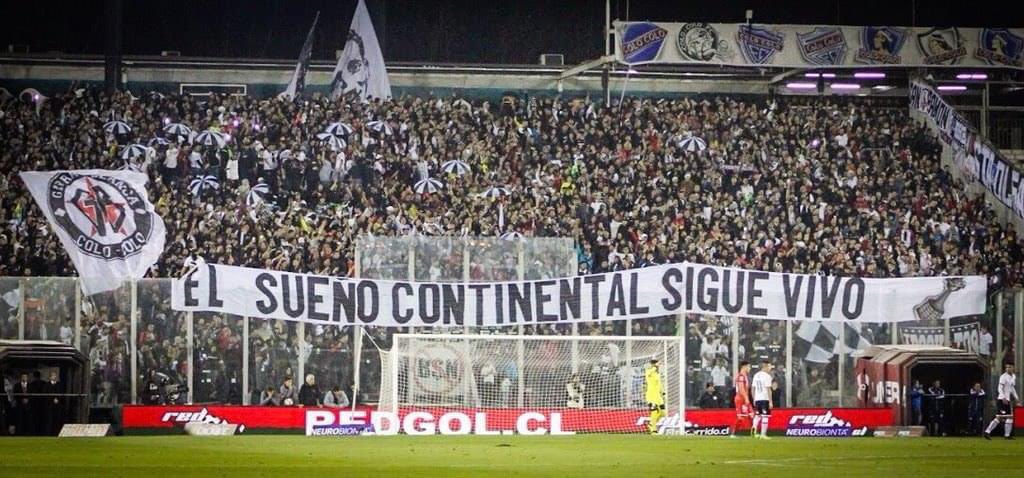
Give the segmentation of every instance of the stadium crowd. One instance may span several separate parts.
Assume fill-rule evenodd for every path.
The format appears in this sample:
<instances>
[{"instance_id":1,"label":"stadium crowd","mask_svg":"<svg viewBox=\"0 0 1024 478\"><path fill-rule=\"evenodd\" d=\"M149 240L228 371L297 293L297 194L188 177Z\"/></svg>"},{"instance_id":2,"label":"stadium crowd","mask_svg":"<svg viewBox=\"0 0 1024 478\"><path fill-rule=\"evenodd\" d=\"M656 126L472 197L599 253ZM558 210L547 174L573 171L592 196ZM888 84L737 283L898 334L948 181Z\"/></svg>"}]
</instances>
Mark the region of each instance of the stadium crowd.
<instances>
[{"instance_id":1,"label":"stadium crowd","mask_svg":"<svg viewBox=\"0 0 1024 478\"><path fill-rule=\"evenodd\" d=\"M575 239L578 273L594 273L683 261L775 271L883 277L983 274L1017 286L1024 280L1024 245L1012 230L1001 227L980 197L970 197L940 165L938 141L907 115L905 100L805 97L790 98L699 96L676 99L630 99L610 109L585 99L507 98L499 103L447 97L409 97L365 104L318 96L293 102L244 96L110 95L86 88L38 101L6 100L0 114L0 276L67 276L75 272L16 173L27 170L139 168L150 176L149 195L167 226L167 247L150 277L177 277L197 255L210 262L342 276L354 274L354 242L361 235L496 236L514 231L525 236L565 236ZM251 389L257 393L294 374L300 353L327 387L339 383L352 372L331 367L333 357L350 353L351 334L307 326L301 338L292 324L256 320L252 325L250 365L265 371ZM239 399L232 361L242 338L238 319L213 316L197 320L195 361L202 362L204 395L221 402ZM99 373L118 378L126 365L127 305L99 302L86 315L82 339ZM179 341L184 324L162 305L142 304L164 319L138 332L144 369L180 376L186 353ZM728 387L730 358L720 353L732 327L723 318L698 327L700 369L715 386ZM780 330L743 330L741 334L753 354L778 354L784 340ZM490 263L471 263L471 280L514 279L507 255L494 254ZM199 145L163 129L179 122L195 131L214 130L230 137L224 147ZM674 335L675 321L635 320L634 334ZM458 276L459 265L441 254L424 279ZM343 147L331 146L316 135L334 122L348 125ZM624 333L625 323L607 323L581 329L581 333ZM439 191L421 194L413 186L427 176L444 182ZM471 168L466 175L442 172L442 163L461 160ZM150 147L139 158L123 160L124 147L137 142ZM124 380L99 380L106 397L125 388ZM129 124L129 133L107 132L103 125L114 119ZM481 193L492 187L508 188L510 195L492 199ZM527 333L568 333L568 327L536 328ZM691 137L704 139L706 149L694 147Z\"/></svg>"}]
</instances>

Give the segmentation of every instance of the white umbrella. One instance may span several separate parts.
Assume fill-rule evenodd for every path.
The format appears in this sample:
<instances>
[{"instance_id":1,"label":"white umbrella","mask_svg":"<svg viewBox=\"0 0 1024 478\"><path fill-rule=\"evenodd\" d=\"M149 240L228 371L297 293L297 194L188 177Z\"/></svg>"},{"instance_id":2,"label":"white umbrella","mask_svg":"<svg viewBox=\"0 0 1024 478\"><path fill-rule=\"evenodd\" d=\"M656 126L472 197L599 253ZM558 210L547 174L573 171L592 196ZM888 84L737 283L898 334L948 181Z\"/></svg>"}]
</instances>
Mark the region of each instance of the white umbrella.
<instances>
[{"instance_id":1,"label":"white umbrella","mask_svg":"<svg viewBox=\"0 0 1024 478\"><path fill-rule=\"evenodd\" d=\"M222 148L226 145L228 138L225 134L209 130L206 130L196 135L192 142L195 144L199 144L207 146L215 146L218 148Z\"/></svg>"},{"instance_id":2,"label":"white umbrella","mask_svg":"<svg viewBox=\"0 0 1024 478\"><path fill-rule=\"evenodd\" d=\"M516 231L511 231L501 234L500 239L508 241L522 240L524 239L524 235Z\"/></svg>"},{"instance_id":3,"label":"white umbrella","mask_svg":"<svg viewBox=\"0 0 1024 478\"><path fill-rule=\"evenodd\" d=\"M426 178L415 183L414 188L415 192L422 194L429 194L434 193L439 191L443 188L443 184L441 181L431 178Z\"/></svg>"},{"instance_id":4,"label":"white umbrella","mask_svg":"<svg viewBox=\"0 0 1024 478\"><path fill-rule=\"evenodd\" d=\"M109 121L103 125L104 130L108 133L112 134L117 135L127 134L131 132L131 128L126 122L119 120L112 120L114 121Z\"/></svg>"},{"instance_id":5,"label":"white umbrella","mask_svg":"<svg viewBox=\"0 0 1024 478\"><path fill-rule=\"evenodd\" d=\"M511 195L511 191L504 187L492 186L479 195L488 198L497 198L509 196Z\"/></svg>"},{"instance_id":6,"label":"white umbrella","mask_svg":"<svg viewBox=\"0 0 1024 478\"><path fill-rule=\"evenodd\" d=\"M353 132L353 128L349 125L345 123L338 122L334 122L329 125L325 128L324 133L329 134L335 136L348 136Z\"/></svg>"},{"instance_id":7,"label":"white umbrella","mask_svg":"<svg viewBox=\"0 0 1024 478\"><path fill-rule=\"evenodd\" d=\"M454 173L461 176L470 172L470 166L466 163L460 160L451 160L442 164L442 171L446 173Z\"/></svg>"},{"instance_id":8,"label":"white umbrella","mask_svg":"<svg viewBox=\"0 0 1024 478\"><path fill-rule=\"evenodd\" d=\"M685 151L692 152L699 152L705 150L707 146L706 142L702 139L698 137L693 136L689 136L684 138L678 142L678 146Z\"/></svg>"},{"instance_id":9,"label":"white umbrella","mask_svg":"<svg viewBox=\"0 0 1024 478\"><path fill-rule=\"evenodd\" d=\"M198 176L192 180L189 185L189 189L194 196L199 196L206 188L219 189L219 182L216 176L210 175Z\"/></svg>"},{"instance_id":10,"label":"white umbrella","mask_svg":"<svg viewBox=\"0 0 1024 478\"><path fill-rule=\"evenodd\" d=\"M160 137L154 137L147 142L148 146L153 147L162 146L166 146L171 143L166 138Z\"/></svg>"},{"instance_id":11,"label":"white umbrella","mask_svg":"<svg viewBox=\"0 0 1024 478\"><path fill-rule=\"evenodd\" d=\"M146 155L149 149L147 146L140 144L131 144L131 145L124 147L120 155L122 159L129 160L135 159L135 158Z\"/></svg>"},{"instance_id":12,"label":"white umbrella","mask_svg":"<svg viewBox=\"0 0 1024 478\"><path fill-rule=\"evenodd\" d=\"M246 205L250 216L253 220L257 220L257 211L261 210L266 201L266 197L269 193L269 186L264 182L260 182L253 186L246 195Z\"/></svg>"},{"instance_id":13,"label":"white umbrella","mask_svg":"<svg viewBox=\"0 0 1024 478\"><path fill-rule=\"evenodd\" d=\"M374 120L376 121L371 121L366 124L368 128L376 132L385 134L386 135L392 135L393 131L391 127L386 122L379 120Z\"/></svg>"},{"instance_id":14,"label":"white umbrella","mask_svg":"<svg viewBox=\"0 0 1024 478\"><path fill-rule=\"evenodd\" d=\"M165 125L163 129L166 134L187 138L191 136L192 130L191 128L183 124L179 123L172 123Z\"/></svg>"},{"instance_id":15,"label":"white umbrella","mask_svg":"<svg viewBox=\"0 0 1024 478\"><path fill-rule=\"evenodd\" d=\"M347 142L341 137L330 134L325 132L317 134L317 138L323 141L328 144L332 151L338 151L343 149L347 146Z\"/></svg>"}]
</instances>

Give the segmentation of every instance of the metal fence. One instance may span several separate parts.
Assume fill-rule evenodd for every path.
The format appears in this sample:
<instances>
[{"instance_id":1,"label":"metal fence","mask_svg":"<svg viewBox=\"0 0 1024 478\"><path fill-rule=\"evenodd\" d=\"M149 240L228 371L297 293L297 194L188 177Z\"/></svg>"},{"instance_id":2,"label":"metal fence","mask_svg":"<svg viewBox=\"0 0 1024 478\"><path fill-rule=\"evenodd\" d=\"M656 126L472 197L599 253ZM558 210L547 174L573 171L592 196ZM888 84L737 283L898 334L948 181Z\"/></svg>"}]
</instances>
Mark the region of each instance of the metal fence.
<instances>
[{"instance_id":1,"label":"metal fence","mask_svg":"<svg viewBox=\"0 0 1024 478\"><path fill-rule=\"evenodd\" d=\"M73 344L89 357L92 368L91 404L97 406L136 402L149 374L160 371L192 391L182 400L197 403L258 404L261 389L280 386L285 376L315 375L322 389L337 385L348 391L356 387L361 402L376 402L380 378L380 361L374 345L390 349L391 334L414 331L409 329L366 328L373 345L352 327L335 327L208 313L181 313L170 309L170 279L140 280L108 293L83 298L75 278L39 277L0 277L0 339L47 339ZM869 344L934 343L975 351L988 359L995 376L1002 361L1024 362L1024 290L1008 290L992 295L986 315L939 321L854 326L811 321L793 322L691 315L626 321L566 326L524 326L500 329L463 328L452 332L552 335L679 335L685 336L687 396L692 407L707 382L728 390L739 362L767 358L776 364L781 400L786 406L854 406L858 389L851 353ZM529 249L513 241L457 242L453 245L435 241L402 248L390 241L370 240L359 251L360 274L365 277L401 279L468 280L532 279L561 274L576 266L565 261L565 250L555 245Z\"/></svg>"}]
</instances>

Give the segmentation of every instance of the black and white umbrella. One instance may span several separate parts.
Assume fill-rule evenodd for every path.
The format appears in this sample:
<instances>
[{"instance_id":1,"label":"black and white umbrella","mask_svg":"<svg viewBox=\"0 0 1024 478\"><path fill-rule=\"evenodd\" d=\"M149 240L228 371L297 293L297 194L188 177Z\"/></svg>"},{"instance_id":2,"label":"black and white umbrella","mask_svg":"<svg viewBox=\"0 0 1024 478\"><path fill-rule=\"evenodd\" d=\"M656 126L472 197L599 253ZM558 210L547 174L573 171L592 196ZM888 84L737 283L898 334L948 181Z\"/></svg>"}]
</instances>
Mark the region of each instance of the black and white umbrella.
<instances>
[{"instance_id":1,"label":"black and white umbrella","mask_svg":"<svg viewBox=\"0 0 1024 478\"><path fill-rule=\"evenodd\" d=\"M324 133L334 136L348 136L353 132L353 128L349 125L345 123L338 122L334 122L329 125L325 128Z\"/></svg>"},{"instance_id":2,"label":"black and white umbrella","mask_svg":"<svg viewBox=\"0 0 1024 478\"><path fill-rule=\"evenodd\" d=\"M516 231L510 231L504 233L500 235L500 239L508 241L523 240L524 238L523 234Z\"/></svg>"},{"instance_id":3,"label":"black and white umbrella","mask_svg":"<svg viewBox=\"0 0 1024 478\"><path fill-rule=\"evenodd\" d=\"M511 191L504 187L496 186L492 186L479 195L488 198L497 198L506 197L511 195Z\"/></svg>"},{"instance_id":4,"label":"black and white umbrella","mask_svg":"<svg viewBox=\"0 0 1024 478\"><path fill-rule=\"evenodd\" d=\"M333 135L325 132L317 134L317 138L324 142L330 147L332 151L339 151L347 147L347 143L342 137Z\"/></svg>"},{"instance_id":5,"label":"black and white umbrella","mask_svg":"<svg viewBox=\"0 0 1024 478\"><path fill-rule=\"evenodd\" d=\"M178 123L170 123L165 125L163 129L166 134L171 135L178 136L184 138L189 138L192 133L192 129L184 124Z\"/></svg>"},{"instance_id":6,"label":"black and white umbrella","mask_svg":"<svg viewBox=\"0 0 1024 478\"><path fill-rule=\"evenodd\" d=\"M430 178L426 178L415 183L414 188L415 192L422 194L431 194L440 191L443 187L443 183L436 179Z\"/></svg>"},{"instance_id":7,"label":"black and white umbrella","mask_svg":"<svg viewBox=\"0 0 1024 478\"><path fill-rule=\"evenodd\" d=\"M470 166L466 163L460 160L451 160L442 164L442 171L446 173L452 173L456 174L460 176L464 175L470 172Z\"/></svg>"},{"instance_id":8,"label":"black and white umbrella","mask_svg":"<svg viewBox=\"0 0 1024 478\"><path fill-rule=\"evenodd\" d=\"M373 121L369 121L366 125L369 129L378 133L382 133L389 136L393 134L393 128L384 121L378 120Z\"/></svg>"},{"instance_id":9,"label":"black and white umbrella","mask_svg":"<svg viewBox=\"0 0 1024 478\"><path fill-rule=\"evenodd\" d=\"M120 157L125 160L133 160L141 156L145 156L149 149L147 146L140 144L132 144L123 148Z\"/></svg>"},{"instance_id":10,"label":"black and white umbrella","mask_svg":"<svg viewBox=\"0 0 1024 478\"><path fill-rule=\"evenodd\" d=\"M228 136L222 133L210 130L206 130L196 135L192 143L208 146L215 146L218 148L223 148L226 144L228 140Z\"/></svg>"},{"instance_id":11,"label":"black and white umbrella","mask_svg":"<svg viewBox=\"0 0 1024 478\"><path fill-rule=\"evenodd\" d=\"M149 147L155 147L166 146L171 143L165 138L157 136L150 139L147 143Z\"/></svg>"},{"instance_id":12,"label":"black and white umbrella","mask_svg":"<svg viewBox=\"0 0 1024 478\"><path fill-rule=\"evenodd\" d=\"M707 146L706 142L702 139L698 137L693 136L689 136L684 138L678 142L678 146L685 151L690 152L699 152L705 150Z\"/></svg>"},{"instance_id":13,"label":"black and white umbrella","mask_svg":"<svg viewBox=\"0 0 1024 478\"><path fill-rule=\"evenodd\" d=\"M190 191L193 195L197 196L201 195L204 190L209 189L219 189L219 181L216 176L210 175L203 176L198 176L191 180L189 186Z\"/></svg>"},{"instance_id":14,"label":"black and white umbrella","mask_svg":"<svg viewBox=\"0 0 1024 478\"><path fill-rule=\"evenodd\" d=\"M118 169L123 171L127 171L142 172L142 165L138 162L131 159L126 158L123 165Z\"/></svg>"},{"instance_id":15,"label":"black and white umbrella","mask_svg":"<svg viewBox=\"0 0 1024 478\"><path fill-rule=\"evenodd\" d=\"M103 127L106 132L110 134L119 135L127 134L131 132L131 127L126 122L119 120L113 120L105 123Z\"/></svg>"}]
</instances>

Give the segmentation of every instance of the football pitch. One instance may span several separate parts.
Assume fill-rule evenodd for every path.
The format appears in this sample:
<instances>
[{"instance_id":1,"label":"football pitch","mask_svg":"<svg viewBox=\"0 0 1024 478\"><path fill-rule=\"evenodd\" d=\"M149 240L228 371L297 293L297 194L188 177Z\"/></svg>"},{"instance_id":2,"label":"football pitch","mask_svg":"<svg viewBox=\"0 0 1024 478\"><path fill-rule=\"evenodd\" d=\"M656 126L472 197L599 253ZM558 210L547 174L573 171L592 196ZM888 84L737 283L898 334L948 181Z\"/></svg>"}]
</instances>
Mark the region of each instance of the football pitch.
<instances>
[{"instance_id":1,"label":"football pitch","mask_svg":"<svg viewBox=\"0 0 1024 478\"><path fill-rule=\"evenodd\" d=\"M0 468L5 476L61 476L69 478L88 476L216 476L300 476L313 477L342 476L538 476L575 477L626 476L638 478L686 476L770 476L830 478L850 476L894 477L899 476L1020 476L1024 467L1024 440L1007 441L998 437L989 442L979 438L844 439L778 438L768 441L726 438L607 435L583 435L567 437L394 436L388 437L321 437L255 435L226 437L148 436L68 439L46 438L0 438Z\"/></svg>"}]
</instances>

